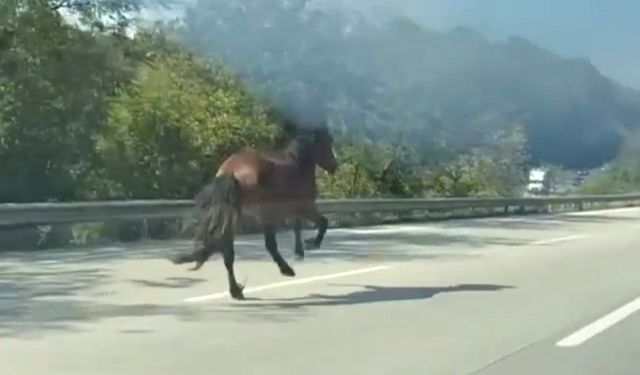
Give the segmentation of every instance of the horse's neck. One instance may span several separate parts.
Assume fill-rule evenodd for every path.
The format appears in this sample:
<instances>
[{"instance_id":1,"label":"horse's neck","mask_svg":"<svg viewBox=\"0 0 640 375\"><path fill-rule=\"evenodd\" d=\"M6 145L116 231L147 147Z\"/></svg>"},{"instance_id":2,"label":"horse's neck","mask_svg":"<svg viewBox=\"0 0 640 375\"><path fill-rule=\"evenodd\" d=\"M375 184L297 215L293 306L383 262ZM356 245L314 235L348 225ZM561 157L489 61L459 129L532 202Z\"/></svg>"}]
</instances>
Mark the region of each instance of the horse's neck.
<instances>
[{"instance_id":1,"label":"horse's neck","mask_svg":"<svg viewBox=\"0 0 640 375\"><path fill-rule=\"evenodd\" d=\"M300 173L302 177L306 180L308 180L314 184L315 186L315 178L316 164L312 162L308 162L310 163L305 163L299 166Z\"/></svg>"},{"instance_id":2,"label":"horse's neck","mask_svg":"<svg viewBox=\"0 0 640 375\"><path fill-rule=\"evenodd\" d=\"M297 140L293 140L284 148L283 153L290 162L295 165L300 181L304 185L308 187L315 187L316 183L315 178L315 170L316 164L314 158L309 154L307 154L308 151L303 149Z\"/></svg>"},{"instance_id":3,"label":"horse's neck","mask_svg":"<svg viewBox=\"0 0 640 375\"><path fill-rule=\"evenodd\" d=\"M304 164L313 162L308 154L308 151L303 148L299 141L292 139L279 153L282 158L293 164L297 164L302 167Z\"/></svg>"}]
</instances>

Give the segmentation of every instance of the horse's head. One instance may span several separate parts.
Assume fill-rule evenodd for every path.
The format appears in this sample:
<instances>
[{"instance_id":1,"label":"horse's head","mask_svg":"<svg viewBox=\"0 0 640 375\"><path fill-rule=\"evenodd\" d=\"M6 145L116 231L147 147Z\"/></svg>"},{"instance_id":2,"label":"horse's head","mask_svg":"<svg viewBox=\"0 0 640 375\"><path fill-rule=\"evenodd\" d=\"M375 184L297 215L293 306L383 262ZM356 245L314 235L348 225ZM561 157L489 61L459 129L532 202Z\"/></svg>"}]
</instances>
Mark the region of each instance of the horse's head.
<instances>
[{"instance_id":1,"label":"horse's head","mask_svg":"<svg viewBox=\"0 0 640 375\"><path fill-rule=\"evenodd\" d=\"M318 166L319 166L330 174L335 173L338 167L338 163L333 148L333 138L329 131L326 127L314 130L314 136L313 149L314 159Z\"/></svg>"},{"instance_id":2,"label":"horse's head","mask_svg":"<svg viewBox=\"0 0 640 375\"><path fill-rule=\"evenodd\" d=\"M283 130L290 138L292 142L290 145L295 151L296 156L302 164L309 165L318 166L331 174L335 173L339 166L333 148L333 138L325 121L321 118L311 116L311 118L307 117L302 121L298 119L295 120L286 116L283 125Z\"/></svg>"},{"instance_id":3,"label":"horse's head","mask_svg":"<svg viewBox=\"0 0 640 375\"><path fill-rule=\"evenodd\" d=\"M290 144L290 156L298 160L301 166L312 167L319 166L330 174L334 174L338 167L338 163L333 150L333 138L327 129L319 128L321 129L306 129L302 131L298 131Z\"/></svg>"}]
</instances>

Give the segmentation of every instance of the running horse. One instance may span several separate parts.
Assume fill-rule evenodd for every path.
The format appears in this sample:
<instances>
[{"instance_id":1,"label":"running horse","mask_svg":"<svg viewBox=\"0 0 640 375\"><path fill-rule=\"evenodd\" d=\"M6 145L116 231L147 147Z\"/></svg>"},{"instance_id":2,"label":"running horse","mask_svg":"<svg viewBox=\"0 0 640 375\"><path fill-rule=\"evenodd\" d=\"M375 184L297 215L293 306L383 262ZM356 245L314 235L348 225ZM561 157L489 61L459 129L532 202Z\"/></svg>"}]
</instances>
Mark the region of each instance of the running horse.
<instances>
[{"instance_id":1,"label":"running horse","mask_svg":"<svg viewBox=\"0 0 640 375\"><path fill-rule=\"evenodd\" d=\"M256 218L264 233L265 247L283 275L293 277L295 272L278 251L276 231L288 219L294 218L295 253L298 258L304 257L304 248L301 238L302 219L313 222L318 229L316 237L304 241L310 247L320 247L329 222L318 210L315 203L317 192L315 177L316 165L333 175L339 165L333 151L333 139L325 124L287 127L289 139L285 147L274 153L269 154L250 149L241 150L228 157L220 166L213 180L195 196L196 209L201 213L195 232L198 248L191 253L178 256L172 261L176 264L196 262L194 269L199 269L211 255L217 252L222 254L228 277L230 295L235 299L244 299L243 290L244 286L237 283L234 272L235 257L234 240L242 216L250 216Z\"/></svg>"}]
</instances>

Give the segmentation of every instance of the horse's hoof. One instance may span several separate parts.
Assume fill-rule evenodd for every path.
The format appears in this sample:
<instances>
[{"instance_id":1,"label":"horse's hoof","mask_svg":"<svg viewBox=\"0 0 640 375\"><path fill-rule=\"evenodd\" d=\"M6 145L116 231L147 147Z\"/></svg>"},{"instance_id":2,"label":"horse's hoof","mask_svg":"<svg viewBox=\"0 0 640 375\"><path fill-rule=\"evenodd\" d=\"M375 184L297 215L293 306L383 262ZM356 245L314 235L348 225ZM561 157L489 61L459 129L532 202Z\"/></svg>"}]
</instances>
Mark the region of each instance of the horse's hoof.
<instances>
[{"instance_id":1,"label":"horse's hoof","mask_svg":"<svg viewBox=\"0 0 640 375\"><path fill-rule=\"evenodd\" d=\"M188 255L179 255L172 258L169 258L169 262L170 261L175 265L180 265L192 261Z\"/></svg>"},{"instance_id":2,"label":"horse's hoof","mask_svg":"<svg viewBox=\"0 0 640 375\"><path fill-rule=\"evenodd\" d=\"M303 254L296 253L295 256L295 260L298 261L304 261L305 255Z\"/></svg>"},{"instance_id":3,"label":"horse's hoof","mask_svg":"<svg viewBox=\"0 0 640 375\"><path fill-rule=\"evenodd\" d=\"M245 298L243 292L243 288L245 287L237 285L234 289L233 286L230 290L230 294L233 299L238 300L244 300Z\"/></svg>"},{"instance_id":4,"label":"horse's hoof","mask_svg":"<svg viewBox=\"0 0 640 375\"><path fill-rule=\"evenodd\" d=\"M230 293L232 298L236 300L245 300L245 299L244 295L242 291L238 291L236 292L232 292Z\"/></svg>"},{"instance_id":5,"label":"horse's hoof","mask_svg":"<svg viewBox=\"0 0 640 375\"><path fill-rule=\"evenodd\" d=\"M192 271L196 271L198 270L203 266L204 262L205 261L197 261L197 264L193 267L190 269L188 270Z\"/></svg>"},{"instance_id":6,"label":"horse's hoof","mask_svg":"<svg viewBox=\"0 0 640 375\"><path fill-rule=\"evenodd\" d=\"M294 271L290 266L285 266L287 267L281 267L280 270L282 275L290 277L294 277L295 276L295 272Z\"/></svg>"}]
</instances>

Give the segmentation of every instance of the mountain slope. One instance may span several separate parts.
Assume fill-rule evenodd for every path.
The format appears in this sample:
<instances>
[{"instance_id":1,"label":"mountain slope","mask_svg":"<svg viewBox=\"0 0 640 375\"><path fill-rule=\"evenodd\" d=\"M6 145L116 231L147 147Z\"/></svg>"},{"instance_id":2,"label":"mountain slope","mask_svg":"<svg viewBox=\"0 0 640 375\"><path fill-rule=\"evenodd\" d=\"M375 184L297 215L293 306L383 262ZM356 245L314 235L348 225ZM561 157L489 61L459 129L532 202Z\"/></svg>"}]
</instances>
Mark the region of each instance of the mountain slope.
<instances>
[{"instance_id":1,"label":"mountain slope","mask_svg":"<svg viewBox=\"0 0 640 375\"><path fill-rule=\"evenodd\" d=\"M384 22L374 21L359 14L335 10L309 9L302 0L282 2L199 0L186 13L183 36L185 42L226 62L282 107L304 113L320 108L328 113L336 129L342 129L350 135L385 142L405 142L422 151L424 160L435 160L468 151L478 146L490 145L497 132L516 123L525 127L533 160L576 168L587 168L600 165L617 155L626 128L640 124L640 94L610 81L586 60L564 59L517 36L500 43L491 43L473 30L459 28L447 33L432 32L405 18L393 18Z\"/></svg>"}]
</instances>

